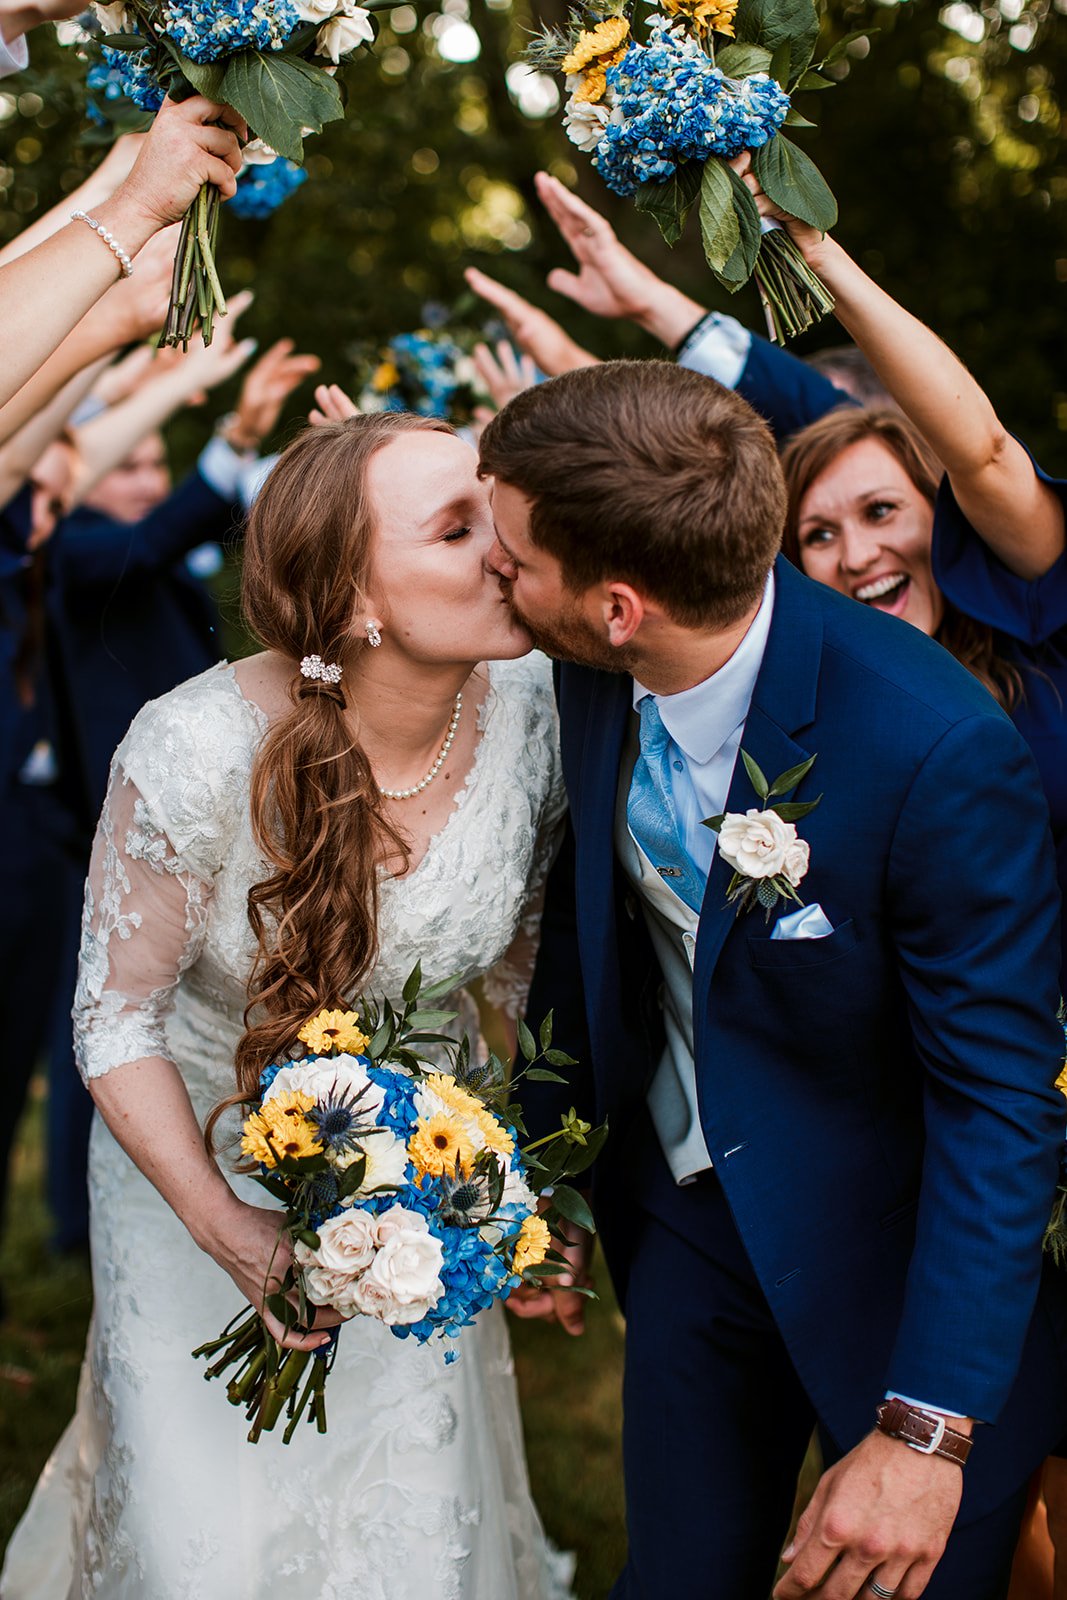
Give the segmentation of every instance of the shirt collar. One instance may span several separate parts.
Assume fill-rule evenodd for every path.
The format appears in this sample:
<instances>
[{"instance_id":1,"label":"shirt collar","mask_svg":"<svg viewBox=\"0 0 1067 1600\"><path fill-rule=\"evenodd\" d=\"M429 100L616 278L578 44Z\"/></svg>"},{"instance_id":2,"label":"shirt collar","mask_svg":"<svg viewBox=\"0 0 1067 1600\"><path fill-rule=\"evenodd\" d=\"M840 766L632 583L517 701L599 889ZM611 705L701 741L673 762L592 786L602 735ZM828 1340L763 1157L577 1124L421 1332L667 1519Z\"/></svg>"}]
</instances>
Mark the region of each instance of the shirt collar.
<instances>
[{"instance_id":1,"label":"shirt collar","mask_svg":"<svg viewBox=\"0 0 1067 1600\"><path fill-rule=\"evenodd\" d=\"M760 607L747 632L733 654L722 667L708 678L688 689L675 694L654 697L669 735L691 761L701 765L710 761L746 719L768 640L774 604L775 585L773 569L768 575ZM635 679L633 683L633 704L636 709L644 698L652 692Z\"/></svg>"}]
</instances>

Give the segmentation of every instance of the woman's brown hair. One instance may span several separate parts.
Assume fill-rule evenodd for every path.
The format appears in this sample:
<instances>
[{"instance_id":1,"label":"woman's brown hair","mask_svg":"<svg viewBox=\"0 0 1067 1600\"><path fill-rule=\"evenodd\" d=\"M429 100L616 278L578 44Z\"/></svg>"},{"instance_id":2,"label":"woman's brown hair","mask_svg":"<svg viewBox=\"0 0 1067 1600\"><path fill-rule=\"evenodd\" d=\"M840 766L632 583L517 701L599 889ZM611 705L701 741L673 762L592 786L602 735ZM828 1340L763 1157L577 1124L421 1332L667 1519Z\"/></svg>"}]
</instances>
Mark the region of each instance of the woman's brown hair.
<instances>
[{"instance_id":1,"label":"woman's brown hair","mask_svg":"<svg viewBox=\"0 0 1067 1600\"><path fill-rule=\"evenodd\" d=\"M249 891L247 912L259 947L249 986L246 1028L236 1051L237 1100L255 1093L261 1070L294 1043L299 1029L318 1009L348 1006L373 967L377 953L378 873L384 860L408 861L406 843L386 817L373 772L345 714L344 682L368 640L364 631L373 519L365 475L372 456L398 435L423 430L451 433L449 425L400 412L361 416L306 431L286 450L266 481L249 518L243 566L242 607L247 624L261 645L292 662L291 709L271 724L256 754L250 779L253 834L273 872ZM301 676L300 661L311 654L345 669L340 688Z\"/></svg>"},{"instance_id":2,"label":"woman's brown hair","mask_svg":"<svg viewBox=\"0 0 1067 1600\"><path fill-rule=\"evenodd\" d=\"M781 455L789 499L782 552L803 571L799 534L800 506L811 487L843 451L860 442L874 439L893 455L917 489L933 508L945 470L921 433L907 417L893 409L842 407L824 415L792 438ZM944 613L934 637L986 686L1003 708L1009 712L1023 695L1023 686L1018 668L998 650L994 629L961 613L943 595Z\"/></svg>"}]
</instances>

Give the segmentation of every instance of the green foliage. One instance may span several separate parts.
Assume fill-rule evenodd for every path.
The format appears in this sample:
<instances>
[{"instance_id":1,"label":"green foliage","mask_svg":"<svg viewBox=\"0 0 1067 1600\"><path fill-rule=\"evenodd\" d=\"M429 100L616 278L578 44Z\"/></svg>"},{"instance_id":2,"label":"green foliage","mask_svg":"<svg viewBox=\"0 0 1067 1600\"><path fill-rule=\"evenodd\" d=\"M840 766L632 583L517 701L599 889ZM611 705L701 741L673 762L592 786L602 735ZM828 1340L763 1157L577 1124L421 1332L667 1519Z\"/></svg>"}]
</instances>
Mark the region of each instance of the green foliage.
<instances>
[{"instance_id":1,"label":"green foliage","mask_svg":"<svg viewBox=\"0 0 1067 1600\"><path fill-rule=\"evenodd\" d=\"M837 222L837 204L823 177L809 157L782 134L778 134L753 154L753 169L768 197L785 211L825 233Z\"/></svg>"},{"instance_id":2,"label":"green foliage","mask_svg":"<svg viewBox=\"0 0 1067 1600\"><path fill-rule=\"evenodd\" d=\"M221 98L243 116L252 130L272 148L294 162L303 160L303 141L298 130L302 124L319 134L326 123L343 117L343 104L337 82L320 69L294 56L269 54L247 49L231 57L221 84Z\"/></svg>"}]
</instances>

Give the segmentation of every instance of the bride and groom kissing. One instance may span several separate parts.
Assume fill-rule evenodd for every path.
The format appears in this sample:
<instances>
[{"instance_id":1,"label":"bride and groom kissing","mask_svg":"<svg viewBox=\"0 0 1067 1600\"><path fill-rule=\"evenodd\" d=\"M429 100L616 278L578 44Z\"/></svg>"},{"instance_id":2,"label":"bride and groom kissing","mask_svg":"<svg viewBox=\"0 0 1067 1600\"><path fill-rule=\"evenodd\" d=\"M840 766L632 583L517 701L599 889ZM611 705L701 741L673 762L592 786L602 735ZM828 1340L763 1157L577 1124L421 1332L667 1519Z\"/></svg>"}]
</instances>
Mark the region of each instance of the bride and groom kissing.
<instances>
[{"instance_id":1,"label":"bride and groom kissing","mask_svg":"<svg viewBox=\"0 0 1067 1600\"><path fill-rule=\"evenodd\" d=\"M215 1105L258 1073L295 1017L367 989L389 994L419 956L428 983L461 970L511 1015L555 1013L555 1040L580 1061L565 1084L529 1085L524 1116L534 1138L571 1109L612 1128L592 1185L603 1248L627 1323L624 1429L629 1554L615 1600L764 1600L773 1584L803 1455L817 1428L827 1469L793 1539L775 1594L991 1600L1004 1594L1030 1473L1064 1433L1065 1291L1040 1258L1064 1128L1057 1059L1058 903L1046 804L1028 748L982 687L929 638L807 581L778 556L786 499L771 433L745 402L704 377L656 361L585 368L517 396L484 432L479 463L443 425L380 414L312 430L285 451L251 514L244 577L244 611L264 653L193 680L141 712L117 753L87 892L77 1023L81 1064L98 1106L91 1165L96 1310L77 1411L9 1548L3 1597L262 1594L533 1600L568 1591L530 1500L502 1317L483 1314L453 1367L362 1317L343 1327L331 1389L331 1432L252 1451L187 1354L240 1292L262 1305L276 1230L245 1179L207 1153L199 1131ZM744 850L725 853L706 821L767 810L780 803L806 849L776 863L808 909L747 890ZM581 1326L576 1295L519 1289L514 1311ZM747 830L751 856L792 838L757 816ZM307 654L340 666L340 682L300 678ZM588 1272L588 1242L574 1241L574 1282ZM330 1313L290 1341L321 1342ZM424 778L448 730L446 759Z\"/></svg>"}]
</instances>

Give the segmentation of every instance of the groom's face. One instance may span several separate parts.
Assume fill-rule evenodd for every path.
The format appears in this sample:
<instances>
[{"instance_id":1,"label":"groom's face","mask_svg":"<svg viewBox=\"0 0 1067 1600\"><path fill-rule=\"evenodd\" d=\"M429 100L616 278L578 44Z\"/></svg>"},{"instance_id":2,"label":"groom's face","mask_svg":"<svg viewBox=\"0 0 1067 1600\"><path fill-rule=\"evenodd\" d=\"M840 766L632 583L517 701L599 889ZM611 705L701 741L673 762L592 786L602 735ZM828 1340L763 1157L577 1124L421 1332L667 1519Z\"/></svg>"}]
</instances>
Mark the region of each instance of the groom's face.
<instances>
[{"instance_id":1,"label":"groom's face","mask_svg":"<svg viewBox=\"0 0 1067 1600\"><path fill-rule=\"evenodd\" d=\"M494 479L490 494L497 537L487 559L516 618L532 637L534 646L555 658L613 671L627 670L627 664L597 625L599 605L595 591L576 592L566 584L559 560L533 543L529 533L529 500L515 487Z\"/></svg>"}]
</instances>

